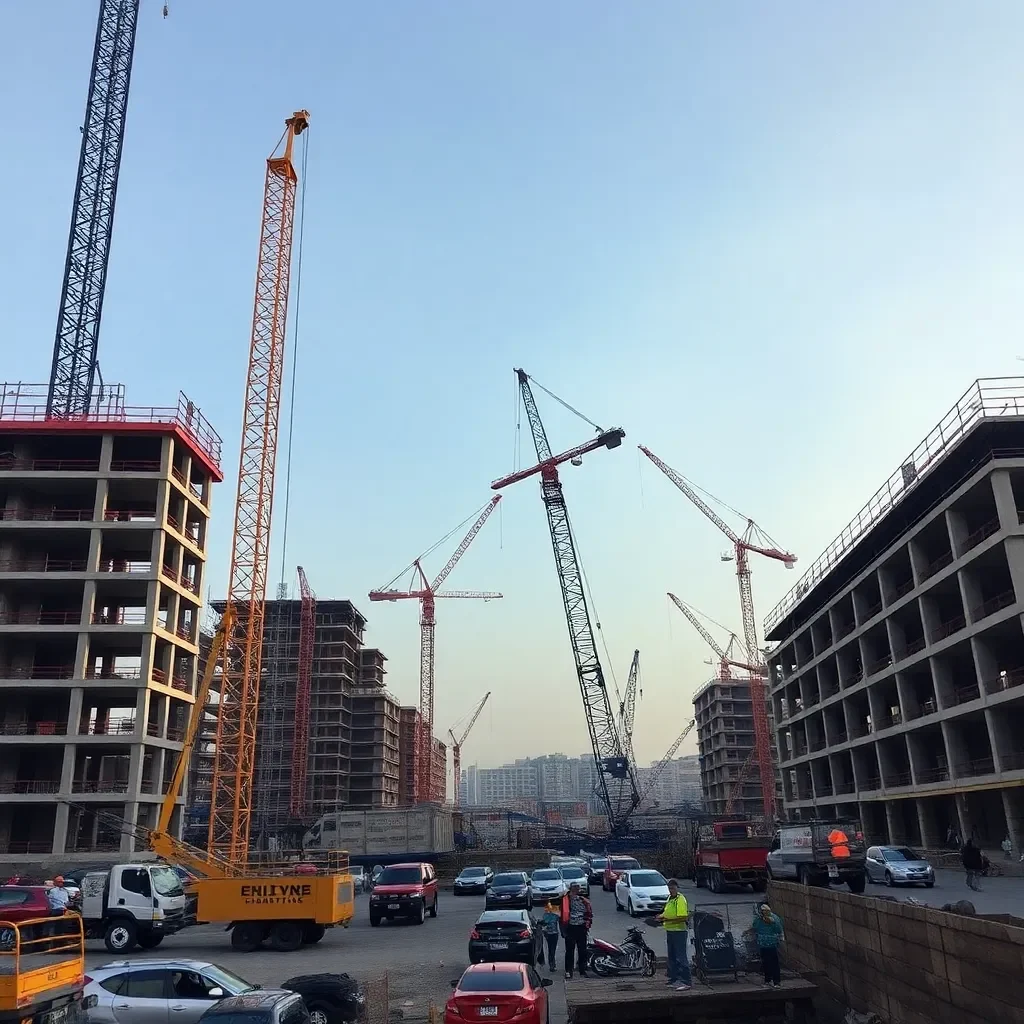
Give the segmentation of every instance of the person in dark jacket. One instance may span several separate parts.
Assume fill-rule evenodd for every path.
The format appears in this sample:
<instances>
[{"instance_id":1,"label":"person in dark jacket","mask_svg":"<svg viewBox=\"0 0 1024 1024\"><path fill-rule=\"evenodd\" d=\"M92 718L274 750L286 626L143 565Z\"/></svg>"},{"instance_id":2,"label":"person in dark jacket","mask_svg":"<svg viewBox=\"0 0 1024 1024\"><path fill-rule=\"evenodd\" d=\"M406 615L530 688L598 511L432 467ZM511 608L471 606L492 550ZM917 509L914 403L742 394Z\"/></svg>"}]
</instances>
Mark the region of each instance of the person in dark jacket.
<instances>
[{"instance_id":1,"label":"person in dark jacket","mask_svg":"<svg viewBox=\"0 0 1024 1024\"><path fill-rule=\"evenodd\" d=\"M975 891L981 891L978 878L984 866L984 858L982 852L974 843L974 839L968 838L961 851L961 857L966 876L966 882L969 888Z\"/></svg>"},{"instance_id":2,"label":"person in dark jacket","mask_svg":"<svg viewBox=\"0 0 1024 1024\"><path fill-rule=\"evenodd\" d=\"M571 979L573 973L574 951L577 968L580 977L586 977L587 955L587 936L593 921L593 912L590 900L580 894L580 885L576 882L571 882L568 893L562 897L560 912L560 922L565 945L565 979Z\"/></svg>"}]
</instances>

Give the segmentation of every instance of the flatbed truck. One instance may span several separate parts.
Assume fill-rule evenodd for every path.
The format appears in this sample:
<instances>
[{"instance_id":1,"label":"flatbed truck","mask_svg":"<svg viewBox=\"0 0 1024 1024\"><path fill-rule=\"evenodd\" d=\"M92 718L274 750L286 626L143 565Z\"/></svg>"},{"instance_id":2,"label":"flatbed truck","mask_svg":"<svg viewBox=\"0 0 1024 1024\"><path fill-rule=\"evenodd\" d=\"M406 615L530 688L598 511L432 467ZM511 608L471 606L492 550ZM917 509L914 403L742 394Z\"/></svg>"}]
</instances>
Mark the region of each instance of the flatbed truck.
<instances>
[{"instance_id":1,"label":"flatbed truck","mask_svg":"<svg viewBox=\"0 0 1024 1024\"><path fill-rule=\"evenodd\" d=\"M0 932L5 937L0 949L0 1024L76 1024L81 1009L84 983L85 936L80 915L69 912L62 916L11 922L0 919Z\"/></svg>"}]
</instances>

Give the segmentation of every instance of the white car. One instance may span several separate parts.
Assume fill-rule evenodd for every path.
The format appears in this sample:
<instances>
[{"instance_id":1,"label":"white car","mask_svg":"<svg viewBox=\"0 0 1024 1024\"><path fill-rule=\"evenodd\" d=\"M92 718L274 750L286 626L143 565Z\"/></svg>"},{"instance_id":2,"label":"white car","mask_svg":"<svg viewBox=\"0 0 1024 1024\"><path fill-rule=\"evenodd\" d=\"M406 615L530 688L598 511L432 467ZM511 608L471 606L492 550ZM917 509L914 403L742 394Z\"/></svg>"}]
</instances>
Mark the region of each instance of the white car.
<instances>
[{"instance_id":1,"label":"white car","mask_svg":"<svg viewBox=\"0 0 1024 1024\"><path fill-rule=\"evenodd\" d=\"M616 910L626 910L631 917L646 913L658 914L663 911L669 898L669 892L666 880L659 872L647 869L625 871L618 878L615 888Z\"/></svg>"},{"instance_id":2,"label":"white car","mask_svg":"<svg viewBox=\"0 0 1024 1024\"><path fill-rule=\"evenodd\" d=\"M531 878L533 897L535 903L544 903L550 900L558 900L566 893L567 887L558 868L538 868L533 871Z\"/></svg>"},{"instance_id":3,"label":"white car","mask_svg":"<svg viewBox=\"0 0 1024 1024\"><path fill-rule=\"evenodd\" d=\"M583 868L575 864L570 865L566 864L561 864L558 869L563 879L567 891L574 882L579 885L581 894L588 897L590 893L590 883L588 874Z\"/></svg>"}]
</instances>

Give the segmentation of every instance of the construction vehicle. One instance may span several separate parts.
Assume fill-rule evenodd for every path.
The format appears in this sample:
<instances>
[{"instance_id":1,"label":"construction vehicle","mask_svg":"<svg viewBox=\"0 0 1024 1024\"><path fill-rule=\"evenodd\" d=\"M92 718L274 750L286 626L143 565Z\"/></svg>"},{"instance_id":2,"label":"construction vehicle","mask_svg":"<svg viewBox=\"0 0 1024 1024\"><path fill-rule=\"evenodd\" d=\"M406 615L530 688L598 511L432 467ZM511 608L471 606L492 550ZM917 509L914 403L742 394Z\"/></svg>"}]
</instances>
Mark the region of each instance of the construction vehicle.
<instances>
[{"instance_id":1,"label":"construction vehicle","mask_svg":"<svg viewBox=\"0 0 1024 1024\"><path fill-rule=\"evenodd\" d=\"M693 878L697 886L707 886L712 893L722 893L727 884L750 885L754 892L765 892L768 877L766 865L771 839L767 829L749 821L722 821L701 825L694 831Z\"/></svg>"},{"instance_id":2,"label":"construction vehicle","mask_svg":"<svg viewBox=\"0 0 1024 1024\"><path fill-rule=\"evenodd\" d=\"M84 981L85 938L81 919L77 914L69 913L61 917L34 918L18 922L0 921L0 1024L75 1024L79 1017Z\"/></svg>"},{"instance_id":3,"label":"construction vehicle","mask_svg":"<svg viewBox=\"0 0 1024 1024\"><path fill-rule=\"evenodd\" d=\"M853 893L863 893L866 882L866 845L860 821L852 818L813 819L812 820L782 824L773 837L767 857L768 878L782 881L793 880L805 885L827 887L833 884L846 884Z\"/></svg>"}]
</instances>

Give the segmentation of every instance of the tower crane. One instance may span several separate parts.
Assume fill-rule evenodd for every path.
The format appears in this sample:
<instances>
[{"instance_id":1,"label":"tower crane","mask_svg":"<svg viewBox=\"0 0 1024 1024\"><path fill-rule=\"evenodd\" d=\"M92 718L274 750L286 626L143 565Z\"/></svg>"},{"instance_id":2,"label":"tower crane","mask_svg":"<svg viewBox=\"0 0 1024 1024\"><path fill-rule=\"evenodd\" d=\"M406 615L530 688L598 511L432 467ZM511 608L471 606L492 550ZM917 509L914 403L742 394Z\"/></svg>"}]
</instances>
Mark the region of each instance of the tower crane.
<instances>
[{"instance_id":1,"label":"tower crane","mask_svg":"<svg viewBox=\"0 0 1024 1024\"><path fill-rule=\"evenodd\" d=\"M416 599L420 601L420 717L414 736L414 788L416 802L429 802L436 796L432 791L432 774L435 646L435 599L441 598L478 599L487 600L503 598L501 593L462 591L438 592L456 565L488 519L500 500L501 495L496 495L484 507L448 561L431 583L420 565L423 554L382 588L370 592L368 596L371 602ZM395 581L411 568L414 580L418 575L419 585L417 589L398 590L393 588Z\"/></svg>"},{"instance_id":2,"label":"tower crane","mask_svg":"<svg viewBox=\"0 0 1024 1024\"><path fill-rule=\"evenodd\" d=\"M620 703L619 712L623 743L630 763L635 763L632 741L635 717L637 693L642 697L642 685L640 681L640 653L637 648L634 653L630 668L624 695Z\"/></svg>"},{"instance_id":3,"label":"tower crane","mask_svg":"<svg viewBox=\"0 0 1024 1024\"><path fill-rule=\"evenodd\" d=\"M98 341L112 233L140 0L100 0L71 220L55 336L46 410L47 418L69 418L89 413L98 371Z\"/></svg>"},{"instance_id":4,"label":"tower crane","mask_svg":"<svg viewBox=\"0 0 1024 1024\"><path fill-rule=\"evenodd\" d=\"M728 794L725 807L725 813L730 814L734 813L736 805L742 794L742 790L748 778L756 753L756 749L751 749L741 766L739 774L733 782Z\"/></svg>"},{"instance_id":5,"label":"tower crane","mask_svg":"<svg viewBox=\"0 0 1024 1024\"><path fill-rule=\"evenodd\" d=\"M749 517L743 536L738 535L698 494L688 481L644 446L639 449L681 490L688 499L726 535L733 544L743 624L745 646L749 656L761 663L752 595L751 578L748 555L752 552L781 562L788 568L793 568L797 556L780 549ZM772 746L767 713L765 687L766 668L759 664L759 670L751 673L750 682L756 750L761 779L765 815L771 820L775 814L775 784L771 753ZM763 538L765 543L758 543L758 538Z\"/></svg>"},{"instance_id":6,"label":"tower crane","mask_svg":"<svg viewBox=\"0 0 1024 1024\"><path fill-rule=\"evenodd\" d=\"M532 433L538 462L532 467L515 472L494 482L491 487L496 490L536 475L540 476L542 500L545 506L566 619L598 775L598 791L608 815L612 835L621 833L640 799L635 769L620 736L599 657L586 596L583 574L576 550L569 516L557 468L566 461L578 466L584 455L600 448L612 449L620 446L625 435L621 428L603 429L588 421L598 431L595 438L559 454L553 455L530 384L531 378L523 369L516 369L520 393Z\"/></svg>"},{"instance_id":7,"label":"tower crane","mask_svg":"<svg viewBox=\"0 0 1024 1024\"><path fill-rule=\"evenodd\" d=\"M738 661L731 658L731 652L737 639L735 634L731 634L729 643L726 649L722 648L700 621L694 610L679 599L675 594L668 592L668 596L679 610L692 624L706 642L718 656L720 661L720 679L731 679L731 668L739 668L755 674L762 670L761 666Z\"/></svg>"},{"instance_id":8,"label":"tower crane","mask_svg":"<svg viewBox=\"0 0 1024 1024\"><path fill-rule=\"evenodd\" d=\"M460 737L456 737L454 730L448 729L453 743L452 747L453 759L454 807L458 808L460 803L459 792L461 774L461 753L462 747L491 695L489 690L478 703Z\"/></svg>"},{"instance_id":9,"label":"tower crane","mask_svg":"<svg viewBox=\"0 0 1024 1024\"><path fill-rule=\"evenodd\" d=\"M308 773L308 751L312 666L314 650L316 597L310 586L303 567L297 568L300 592L300 623L295 700L289 813L293 820L300 821L306 816L306 796Z\"/></svg>"},{"instance_id":10,"label":"tower crane","mask_svg":"<svg viewBox=\"0 0 1024 1024\"><path fill-rule=\"evenodd\" d=\"M232 863L244 864L248 857L257 715L262 658L266 589L290 275L294 214L298 176L292 160L295 140L308 128L309 113L301 109L286 120L282 139L266 162L265 187L246 387L227 605L235 610L238 624L225 643L218 713L208 848Z\"/></svg>"},{"instance_id":11,"label":"tower crane","mask_svg":"<svg viewBox=\"0 0 1024 1024\"><path fill-rule=\"evenodd\" d=\"M641 802L645 801L653 790L665 769L676 753L678 749L696 725L696 719L691 719L682 732L674 741L660 761L653 767L641 794Z\"/></svg>"}]
</instances>

